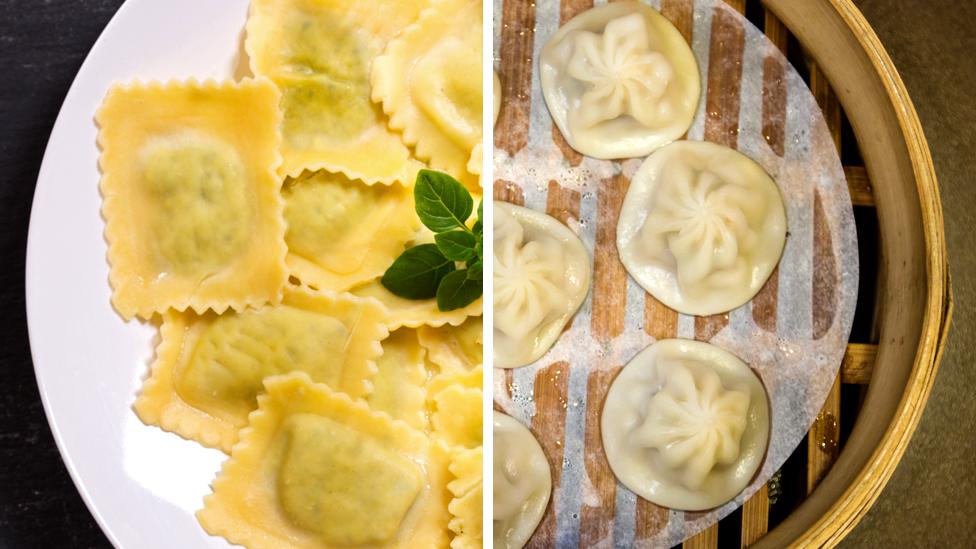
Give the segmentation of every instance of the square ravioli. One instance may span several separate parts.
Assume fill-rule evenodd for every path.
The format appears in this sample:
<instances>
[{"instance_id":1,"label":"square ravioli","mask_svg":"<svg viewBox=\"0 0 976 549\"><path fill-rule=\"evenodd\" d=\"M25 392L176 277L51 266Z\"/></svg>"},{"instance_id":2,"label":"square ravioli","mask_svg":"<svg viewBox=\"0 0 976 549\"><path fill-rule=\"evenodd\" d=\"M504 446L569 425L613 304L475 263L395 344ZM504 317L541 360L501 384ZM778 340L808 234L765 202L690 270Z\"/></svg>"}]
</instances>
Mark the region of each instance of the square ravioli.
<instances>
[{"instance_id":1,"label":"square ravioli","mask_svg":"<svg viewBox=\"0 0 976 549\"><path fill-rule=\"evenodd\" d=\"M212 486L213 494L206 497L198 518L205 531L253 549L286 547L303 548L371 548L444 547L448 544L449 450L438 444L430 442L422 433L367 406L312 380L302 372L272 377L265 381L266 393L259 398L259 408Z\"/></svg>"},{"instance_id":2,"label":"square ravioli","mask_svg":"<svg viewBox=\"0 0 976 549\"><path fill-rule=\"evenodd\" d=\"M191 82L115 85L109 90L96 116L99 129L102 206L108 250L113 305L124 318L145 317L170 309L220 312L278 300L287 276L284 263L285 249L280 182L277 174L280 114L277 107L279 93L268 80L246 80L239 83Z\"/></svg>"},{"instance_id":3,"label":"square ravioli","mask_svg":"<svg viewBox=\"0 0 976 549\"><path fill-rule=\"evenodd\" d=\"M151 373L134 405L134 409L142 421L229 453L250 413L255 409L264 377L296 371L305 372L314 379L358 399L367 396L372 388L371 379L376 372L375 361L383 351L379 342L389 334L382 322L384 312L379 304L347 295L320 293L307 288L287 287L281 304L237 313L198 315L172 312L164 315L161 336Z\"/></svg>"},{"instance_id":4,"label":"square ravioli","mask_svg":"<svg viewBox=\"0 0 976 549\"><path fill-rule=\"evenodd\" d=\"M286 262L291 274L307 285L326 290L344 291L360 283L380 277L403 251L420 226L420 221L415 212L412 184L364 185L341 174L318 171L287 181L282 192L285 202L285 217L288 227L286 235L288 250Z\"/></svg>"},{"instance_id":5,"label":"square ravioli","mask_svg":"<svg viewBox=\"0 0 976 549\"><path fill-rule=\"evenodd\" d=\"M418 21L390 43L386 51L373 64L371 78L374 100L382 102L384 111L389 115L391 127L402 131L404 141L413 147L418 158L428 162L432 168L446 171L474 191L479 189L482 155L482 0L441 0L423 13Z\"/></svg>"},{"instance_id":6,"label":"square ravioli","mask_svg":"<svg viewBox=\"0 0 976 549\"><path fill-rule=\"evenodd\" d=\"M381 54L388 41L416 19L429 0L383 0L376 2L357 2L349 0L253 0L251 4L245 46L254 74L270 77L282 91L283 131L281 174L297 177L303 170L339 172L367 183L390 183L402 177L409 168L409 151L398 135L390 130L382 110L372 102L369 72L374 58Z\"/></svg>"}]
</instances>

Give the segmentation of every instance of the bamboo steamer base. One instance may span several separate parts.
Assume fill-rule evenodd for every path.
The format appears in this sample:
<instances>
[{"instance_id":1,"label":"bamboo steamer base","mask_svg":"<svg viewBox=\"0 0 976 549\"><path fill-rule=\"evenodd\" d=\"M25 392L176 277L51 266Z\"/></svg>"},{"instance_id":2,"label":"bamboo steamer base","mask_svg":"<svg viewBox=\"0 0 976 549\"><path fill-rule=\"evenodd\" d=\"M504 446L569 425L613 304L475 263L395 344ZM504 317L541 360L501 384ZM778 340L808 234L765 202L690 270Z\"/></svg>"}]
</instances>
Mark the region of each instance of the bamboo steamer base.
<instances>
[{"instance_id":1,"label":"bamboo steamer base","mask_svg":"<svg viewBox=\"0 0 976 549\"><path fill-rule=\"evenodd\" d=\"M848 344L840 375L808 437L803 472L783 470L783 474L803 475L804 497L788 516L770 520L779 485L775 481L746 501L739 513L685 541L685 548L706 548L730 545L764 547L835 546L858 523L877 498L901 458L921 416L938 368L952 312L941 205L933 165L921 126L901 79L870 26L849 0L729 0L725 1L755 21L757 12L767 37L785 52L794 38L808 57L809 84L840 147L845 113L853 135L845 137L859 152L859 160L844 167L853 204L867 210L877 223L877 239L860 239L863 254L878 256L875 278L862 281L860 296L872 308L870 338ZM858 405L841 407L841 386L862 388ZM735 540L719 534L733 519L738 533ZM856 416L851 432L840 435L841 418L847 423ZM524 70L514 76L523 88L532 75ZM518 12L513 20L532 26L528 12ZM570 4L590 4L589 0L573 0Z\"/></svg>"},{"instance_id":2,"label":"bamboo steamer base","mask_svg":"<svg viewBox=\"0 0 976 549\"><path fill-rule=\"evenodd\" d=\"M897 465L919 421L935 377L950 322L952 305L950 296L942 210L932 161L918 117L897 71L869 24L849 0L764 0L764 5L799 41L815 61L848 118L864 162L865 180L850 182L854 202L865 195L854 187L873 189L873 201L877 211L880 250L877 314L878 335L877 348L850 348L841 376L859 375L870 379L854 428L841 452L806 500L772 531L758 539L755 547L810 546L834 546L859 522L878 496ZM874 352L873 369L868 377L864 371ZM814 77L810 82L817 94Z\"/></svg>"}]
</instances>

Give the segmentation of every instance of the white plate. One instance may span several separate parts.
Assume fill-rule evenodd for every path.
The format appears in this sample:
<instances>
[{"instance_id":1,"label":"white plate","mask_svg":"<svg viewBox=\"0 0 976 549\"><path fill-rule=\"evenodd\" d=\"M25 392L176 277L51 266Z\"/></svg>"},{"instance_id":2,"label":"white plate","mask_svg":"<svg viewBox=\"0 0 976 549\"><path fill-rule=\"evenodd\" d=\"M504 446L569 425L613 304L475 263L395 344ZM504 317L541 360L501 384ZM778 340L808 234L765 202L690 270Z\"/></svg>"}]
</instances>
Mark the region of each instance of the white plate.
<instances>
[{"instance_id":1,"label":"white plate","mask_svg":"<svg viewBox=\"0 0 976 549\"><path fill-rule=\"evenodd\" d=\"M194 518L225 455L140 423L130 408L153 353L154 327L136 322L125 323L111 307L98 180L95 113L109 85L118 81L199 77L229 78L237 62L247 10L248 0L128 0L117 13L94 46L69 91L51 135L37 183L32 210L26 262L26 296L30 339L36 374L46 413L66 466L91 512L116 547L147 549L230 547L223 540L206 535Z\"/></svg>"}]
</instances>

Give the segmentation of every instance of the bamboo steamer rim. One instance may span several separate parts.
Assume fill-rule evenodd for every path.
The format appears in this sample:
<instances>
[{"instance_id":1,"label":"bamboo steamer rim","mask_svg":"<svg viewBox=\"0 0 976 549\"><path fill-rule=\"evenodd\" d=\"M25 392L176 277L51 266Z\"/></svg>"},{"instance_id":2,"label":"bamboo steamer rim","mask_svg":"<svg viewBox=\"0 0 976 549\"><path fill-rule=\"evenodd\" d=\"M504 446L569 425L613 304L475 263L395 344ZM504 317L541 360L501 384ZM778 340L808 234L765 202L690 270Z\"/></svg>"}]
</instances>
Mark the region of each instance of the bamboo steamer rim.
<instances>
[{"instance_id":1,"label":"bamboo steamer rim","mask_svg":"<svg viewBox=\"0 0 976 549\"><path fill-rule=\"evenodd\" d=\"M862 438L870 438L872 426L864 417L871 414L872 390L883 391L881 384L898 383L873 377L865 404L845 450L816 490L786 520L758 542L756 546L835 546L854 528L878 498L900 460L921 417L943 353L952 310L943 219L940 196L932 159L918 116L896 68L868 22L850 0L820 0L800 3L793 0L763 0L764 4L793 32L826 74L845 109L864 154L866 168L878 187L913 177L917 194L925 257L918 260L924 264L924 296L918 306L921 320L905 319L913 313L898 310L901 304L886 299L881 315L881 334L876 374L899 374L885 367L885 361L898 362L893 337L889 332L905 326L920 325L914 358L904 382L900 400L893 406L889 424L866 460L861 459L867 452L847 452ZM884 297L898 293L899 285L889 279L911 277L900 272L908 263L888 269L904 236L892 234L892 227L914 216L905 203L903 211L887 212L899 206L897 193L882 193L877 196L881 240ZM897 140L894 131L867 134L867 128L878 130L875 109L864 107L864 86L883 92L888 101L878 101L875 107L897 121ZM869 62L875 71L859 77L849 73L857 67L850 59ZM891 175L890 170L900 170L900 177L876 178L874 172ZM905 161L897 153L906 153L911 172L898 166ZM848 47L848 56L837 55L837 44ZM887 156L894 167L881 165L881 157ZM911 301L910 285L900 291ZM875 393L874 400L885 399Z\"/></svg>"}]
</instances>

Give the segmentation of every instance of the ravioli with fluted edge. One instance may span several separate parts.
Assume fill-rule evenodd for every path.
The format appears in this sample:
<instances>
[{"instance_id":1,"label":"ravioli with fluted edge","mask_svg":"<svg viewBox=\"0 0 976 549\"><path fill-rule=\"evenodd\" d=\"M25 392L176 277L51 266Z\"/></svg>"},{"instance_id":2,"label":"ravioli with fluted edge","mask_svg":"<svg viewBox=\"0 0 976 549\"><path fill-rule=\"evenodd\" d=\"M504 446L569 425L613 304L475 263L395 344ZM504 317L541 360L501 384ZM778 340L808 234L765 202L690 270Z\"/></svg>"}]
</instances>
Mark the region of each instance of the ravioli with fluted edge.
<instances>
[{"instance_id":1,"label":"ravioli with fluted edge","mask_svg":"<svg viewBox=\"0 0 976 549\"><path fill-rule=\"evenodd\" d=\"M454 453L449 469L454 478L447 486L453 497L448 508L452 516L449 527L456 535L451 543L452 549L480 549L482 545L483 530L482 517L483 483L483 451L482 446Z\"/></svg>"},{"instance_id":2,"label":"ravioli with fluted edge","mask_svg":"<svg viewBox=\"0 0 976 549\"><path fill-rule=\"evenodd\" d=\"M380 277L414 236L421 223L414 210L412 183L368 186L340 174L318 171L288 181L281 192L285 201L284 214L288 227L285 237L288 248L286 262L292 274L304 283L324 290L345 291L354 286Z\"/></svg>"},{"instance_id":3,"label":"ravioli with fluted edge","mask_svg":"<svg viewBox=\"0 0 976 549\"><path fill-rule=\"evenodd\" d=\"M521 549L531 537L541 520L551 496L552 480L549 465L541 446L529 429L511 416L495 411L493 417L493 548L498 549Z\"/></svg>"},{"instance_id":4,"label":"ravioli with fluted edge","mask_svg":"<svg viewBox=\"0 0 976 549\"><path fill-rule=\"evenodd\" d=\"M467 318L464 322L456 326L448 324L438 327L424 326L419 327L417 333L421 345L426 349L428 358L433 363L443 372L467 371L482 363L483 357L483 320L481 316Z\"/></svg>"},{"instance_id":5,"label":"ravioli with fluted edge","mask_svg":"<svg viewBox=\"0 0 976 549\"><path fill-rule=\"evenodd\" d=\"M383 354L376 359L377 371L372 380L373 389L366 401L372 410L385 412L395 419L400 419L417 429L425 429L428 423L425 405L426 393L424 386L428 380L428 374L424 361L424 351L419 342L417 331L410 328L399 328L381 342Z\"/></svg>"},{"instance_id":6,"label":"ravioli with fluted edge","mask_svg":"<svg viewBox=\"0 0 976 549\"><path fill-rule=\"evenodd\" d=\"M361 297L372 298L380 302L387 310L385 319L390 331L404 326L408 327L455 325L459 324L469 317L482 315L483 309L483 298L479 297L476 301L462 308L448 311L440 311L437 306L436 299L416 300L405 299L393 294L382 285L378 279L357 286L349 290L351 294Z\"/></svg>"},{"instance_id":7,"label":"ravioli with fluted edge","mask_svg":"<svg viewBox=\"0 0 976 549\"><path fill-rule=\"evenodd\" d=\"M678 30L663 16L649 5L627 0L589 9L571 19L547 41L540 54L540 75L543 95L554 121L570 146L588 156L603 159L641 157L678 138L689 129L697 109L701 87L697 63L690 47Z\"/></svg>"},{"instance_id":8,"label":"ravioli with fluted edge","mask_svg":"<svg viewBox=\"0 0 976 549\"><path fill-rule=\"evenodd\" d=\"M113 306L125 318L149 318L168 309L222 312L277 301L286 280L284 226L279 190L281 183L275 172L279 161L279 92L269 81L248 79L237 83L206 81L113 85L95 116L99 127L102 209L105 220Z\"/></svg>"},{"instance_id":9,"label":"ravioli with fluted edge","mask_svg":"<svg viewBox=\"0 0 976 549\"><path fill-rule=\"evenodd\" d=\"M380 341L389 334L382 322L384 311L377 303L342 294L328 294L304 288L287 287L281 305L246 310L242 313L197 315L171 312L164 315L160 341L151 373L133 407L143 421L228 453L256 405L264 377L296 371L305 372L314 379L358 399L368 395L372 389L371 379L377 369L375 362L382 352Z\"/></svg>"},{"instance_id":10,"label":"ravioli with fluted edge","mask_svg":"<svg viewBox=\"0 0 976 549\"><path fill-rule=\"evenodd\" d=\"M415 21L429 0L383 0L376 2L359 2L347 0L253 0L251 4L245 46L253 73L271 78L282 89L282 175L297 176L304 170L324 169L369 183L390 183L403 178L408 169L410 152L398 136L390 130L381 108L372 102L369 75L374 60L401 30Z\"/></svg>"},{"instance_id":11,"label":"ravioli with fluted edge","mask_svg":"<svg viewBox=\"0 0 976 549\"><path fill-rule=\"evenodd\" d=\"M524 366L540 358L555 342L588 293L591 279L591 259L582 242L570 229L551 216L526 208L502 202L494 201L493 242L494 367L506 368Z\"/></svg>"},{"instance_id":12,"label":"ravioli with fluted edge","mask_svg":"<svg viewBox=\"0 0 976 549\"><path fill-rule=\"evenodd\" d=\"M765 389L756 373L740 359L719 347L699 341L672 339L658 341L637 354L621 371L608 391L601 418L601 430L604 448L611 468L620 482L639 496L661 506L679 510L698 511L717 507L732 499L746 488L762 465L770 435L769 399Z\"/></svg>"},{"instance_id":13,"label":"ravioli with fluted edge","mask_svg":"<svg viewBox=\"0 0 976 549\"><path fill-rule=\"evenodd\" d=\"M445 171L477 191L481 171L482 107L482 0L439 0L423 13L417 23L404 30L401 36L391 42L384 54L376 59L372 68L373 99L381 102L393 128L402 131L404 141L413 147L418 158L427 161L432 168Z\"/></svg>"},{"instance_id":14,"label":"ravioli with fluted edge","mask_svg":"<svg viewBox=\"0 0 976 549\"><path fill-rule=\"evenodd\" d=\"M617 229L617 245L622 263L633 278L659 301L681 313L699 315L722 313L743 305L759 292L779 261L785 245L787 225L784 203L777 185L759 164L736 150L708 142L682 141L664 147L647 158L632 178L620 212Z\"/></svg>"},{"instance_id":15,"label":"ravioli with fluted edge","mask_svg":"<svg viewBox=\"0 0 976 549\"><path fill-rule=\"evenodd\" d=\"M206 531L253 549L288 547L313 549L360 547L442 547L448 545L448 514L449 451L409 426L310 379L306 373L296 372L265 379L266 393L259 398L258 411L252 414L249 426L213 484L213 494L206 497L197 517Z\"/></svg>"}]
</instances>

